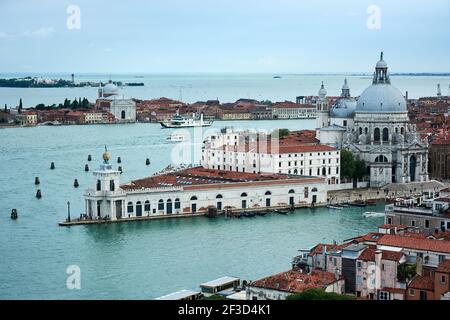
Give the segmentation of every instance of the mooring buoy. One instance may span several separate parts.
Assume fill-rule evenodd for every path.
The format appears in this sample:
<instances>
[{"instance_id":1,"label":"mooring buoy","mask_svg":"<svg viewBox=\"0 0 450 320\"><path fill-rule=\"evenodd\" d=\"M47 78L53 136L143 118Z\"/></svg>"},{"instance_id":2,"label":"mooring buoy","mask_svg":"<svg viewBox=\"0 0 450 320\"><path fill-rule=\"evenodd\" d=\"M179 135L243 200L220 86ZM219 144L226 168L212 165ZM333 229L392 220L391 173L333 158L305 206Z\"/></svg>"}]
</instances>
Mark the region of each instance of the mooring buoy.
<instances>
[{"instance_id":1,"label":"mooring buoy","mask_svg":"<svg viewBox=\"0 0 450 320\"><path fill-rule=\"evenodd\" d=\"M54 162L51 162L50 168L51 170L55 169L55 166Z\"/></svg>"},{"instance_id":2,"label":"mooring buoy","mask_svg":"<svg viewBox=\"0 0 450 320\"><path fill-rule=\"evenodd\" d=\"M92 160L92 158L90 154L89 153L87 160L90 161Z\"/></svg>"},{"instance_id":3,"label":"mooring buoy","mask_svg":"<svg viewBox=\"0 0 450 320\"><path fill-rule=\"evenodd\" d=\"M121 166L119 166L118 169L118 170L121 174L123 171Z\"/></svg>"},{"instance_id":4,"label":"mooring buoy","mask_svg":"<svg viewBox=\"0 0 450 320\"><path fill-rule=\"evenodd\" d=\"M84 169L87 173L89 171L89 167L87 163L85 166L85 169Z\"/></svg>"},{"instance_id":5,"label":"mooring buoy","mask_svg":"<svg viewBox=\"0 0 450 320\"><path fill-rule=\"evenodd\" d=\"M35 177L35 185L39 185L40 184L40 180L39 177Z\"/></svg>"},{"instance_id":6,"label":"mooring buoy","mask_svg":"<svg viewBox=\"0 0 450 320\"><path fill-rule=\"evenodd\" d=\"M121 157L118 157L117 159L117 163L121 163Z\"/></svg>"},{"instance_id":7,"label":"mooring buoy","mask_svg":"<svg viewBox=\"0 0 450 320\"><path fill-rule=\"evenodd\" d=\"M18 218L18 214L16 209L12 209L11 212L11 219L15 220L16 219Z\"/></svg>"},{"instance_id":8,"label":"mooring buoy","mask_svg":"<svg viewBox=\"0 0 450 320\"><path fill-rule=\"evenodd\" d=\"M41 190L39 188L36 193L36 198L40 199L42 196Z\"/></svg>"},{"instance_id":9,"label":"mooring buoy","mask_svg":"<svg viewBox=\"0 0 450 320\"><path fill-rule=\"evenodd\" d=\"M146 160L146 165L150 165L150 160L148 157Z\"/></svg>"},{"instance_id":10,"label":"mooring buoy","mask_svg":"<svg viewBox=\"0 0 450 320\"><path fill-rule=\"evenodd\" d=\"M75 179L74 182L74 186L75 188L79 187L79 184L77 179Z\"/></svg>"}]
</instances>

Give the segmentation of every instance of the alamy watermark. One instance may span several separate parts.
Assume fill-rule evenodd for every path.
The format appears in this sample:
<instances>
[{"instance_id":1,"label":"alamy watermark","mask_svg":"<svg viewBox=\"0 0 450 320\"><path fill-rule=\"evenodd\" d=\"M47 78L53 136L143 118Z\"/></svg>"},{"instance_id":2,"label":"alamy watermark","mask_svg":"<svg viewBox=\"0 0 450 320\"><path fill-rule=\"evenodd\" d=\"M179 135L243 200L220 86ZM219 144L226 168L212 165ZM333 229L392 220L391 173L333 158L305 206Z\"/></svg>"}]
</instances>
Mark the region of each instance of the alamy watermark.
<instances>
[{"instance_id":1,"label":"alamy watermark","mask_svg":"<svg viewBox=\"0 0 450 320\"><path fill-rule=\"evenodd\" d=\"M67 277L66 284L67 289L72 290L77 289L75 290L80 290L81 288L81 270L79 266L75 265L69 265L66 270L66 274L70 275Z\"/></svg>"},{"instance_id":2,"label":"alamy watermark","mask_svg":"<svg viewBox=\"0 0 450 320\"><path fill-rule=\"evenodd\" d=\"M377 30L381 29L381 10L379 6L375 5L370 5L367 9L366 11L369 16L366 21L366 25L369 30Z\"/></svg>"},{"instance_id":3,"label":"alamy watermark","mask_svg":"<svg viewBox=\"0 0 450 320\"><path fill-rule=\"evenodd\" d=\"M66 13L69 15L66 21L66 25L69 30L77 30L81 29L81 10L79 6L77 5L72 5L74 4L67 6Z\"/></svg>"}]
</instances>

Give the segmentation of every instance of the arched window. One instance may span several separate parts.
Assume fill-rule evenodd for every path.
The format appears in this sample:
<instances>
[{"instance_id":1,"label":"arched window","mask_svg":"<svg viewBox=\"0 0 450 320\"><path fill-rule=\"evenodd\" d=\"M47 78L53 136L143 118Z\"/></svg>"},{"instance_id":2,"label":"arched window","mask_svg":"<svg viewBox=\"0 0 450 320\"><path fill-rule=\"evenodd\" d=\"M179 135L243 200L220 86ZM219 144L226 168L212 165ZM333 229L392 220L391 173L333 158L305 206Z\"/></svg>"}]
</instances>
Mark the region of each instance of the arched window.
<instances>
[{"instance_id":1,"label":"arched window","mask_svg":"<svg viewBox=\"0 0 450 320\"><path fill-rule=\"evenodd\" d=\"M164 210L164 202L161 198L158 202L158 210Z\"/></svg>"},{"instance_id":2,"label":"arched window","mask_svg":"<svg viewBox=\"0 0 450 320\"><path fill-rule=\"evenodd\" d=\"M293 175L298 175L298 170L296 169L294 169L293 173L295 174Z\"/></svg>"},{"instance_id":3,"label":"arched window","mask_svg":"<svg viewBox=\"0 0 450 320\"><path fill-rule=\"evenodd\" d=\"M193 196L189 199L192 201L196 201L197 199L197 197L195 196Z\"/></svg>"},{"instance_id":4,"label":"arched window","mask_svg":"<svg viewBox=\"0 0 450 320\"><path fill-rule=\"evenodd\" d=\"M219 193L216 197L216 199L221 199L224 197L220 194Z\"/></svg>"},{"instance_id":5,"label":"arched window","mask_svg":"<svg viewBox=\"0 0 450 320\"><path fill-rule=\"evenodd\" d=\"M384 128L383 131L383 142L387 142L389 139L389 132L388 128Z\"/></svg>"},{"instance_id":6,"label":"arched window","mask_svg":"<svg viewBox=\"0 0 450 320\"><path fill-rule=\"evenodd\" d=\"M176 209L180 209L181 205L180 204L180 199L178 198L176 198L174 204L174 208Z\"/></svg>"},{"instance_id":7,"label":"arched window","mask_svg":"<svg viewBox=\"0 0 450 320\"><path fill-rule=\"evenodd\" d=\"M322 169L322 175L325 176L326 174L326 169L324 166Z\"/></svg>"},{"instance_id":8,"label":"arched window","mask_svg":"<svg viewBox=\"0 0 450 320\"><path fill-rule=\"evenodd\" d=\"M114 180L110 180L110 191L115 191L115 185Z\"/></svg>"},{"instance_id":9,"label":"arched window","mask_svg":"<svg viewBox=\"0 0 450 320\"><path fill-rule=\"evenodd\" d=\"M127 207L127 212L129 213L133 213L134 209L133 204L132 202L128 202Z\"/></svg>"},{"instance_id":10,"label":"arched window","mask_svg":"<svg viewBox=\"0 0 450 320\"><path fill-rule=\"evenodd\" d=\"M401 127L401 133L403 136L405 132L404 127Z\"/></svg>"},{"instance_id":11,"label":"arched window","mask_svg":"<svg viewBox=\"0 0 450 320\"><path fill-rule=\"evenodd\" d=\"M291 194L295 193L295 190L294 189L290 189L288 193Z\"/></svg>"},{"instance_id":12,"label":"arched window","mask_svg":"<svg viewBox=\"0 0 450 320\"><path fill-rule=\"evenodd\" d=\"M361 135L363 131L362 127L360 127L359 130L359 134Z\"/></svg>"},{"instance_id":13,"label":"arched window","mask_svg":"<svg viewBox=\"0 0 450 320\"><path fill-rule=\"evenodd\" d=\"M136 204L136 216L142 216L142 205L141 201L137 201Z\"/></svg>"},{"instance_id":14,"label":"arched window","mask_svg":"<svg viewBox=\"0 0 450 320\"><path fill-rule=\"evenodd\" d=\"M146 212L150 212L151 209L150 202L148 199L146 202L145 200L144 207L144 211Z\"/></svg>"},{"instance_id":15,"label":"arched window","mask_svg":"<svg viewBox=\"0 0 450 320\"><path fill-rule=\"evenodd\" d=\"M368 128L366 126L364 130L365 134L369 133L368 132Z\"/></svg>"},{"instance_id":16,"label":"arched window","mask_svg":"<svg viewBox=\"0 0 450 320\"><path fill-rule=\"evenodd\" d=\"M241 194L241 197L247 197L247 192L246 194L245 192Z\"/></svg>"},{"instance_id":17,"label":"arched window","mask_svg":"<svg viewBox=\"0 0 450 320\"><path fill-rule=\"evenodd\" d=\"M386 163L388 162L388 160L386 156L380 155L375 158L375 162Z\"/></svg>"},{"instance_id":18,"label":"arched window","mask_svg":"<svg viewBox=\"0 0 450 320\"><path fill-rule=\"evenodd\" d=\"M314 189L313 187L311 191L313 192L317 192L318 190L318 189L314 187Z\"/></svg>"},{"instance_id":19,"label":"arched window","mask_svg":"<svg viewBox=\"0 0 450 320\"><path fill-rule=\"evenodd\" d=\"M101 191L101 181L99 180L97 180L96 186L96 190L99 191Z\"/></svg>"},{"instance_id":20,"label":"arched window","mask_svg":"<svg viewBox=\"0 0 450 320\"><path fill-rule=\"evenodd\" d=\"M374 141L378 142L379 140L380 142L380 130L379 128L375 128L374 133Z\"/></svg>"},{"instance_id":21,"label":"arched window","mask_svg":"<svg viewBox=\"0 0 450 320\"><path fill-rule=\"evenodd\" d=\"M126 115L125 110L122 110L121 113L121 118L122 120L125 119Z\"/></svg>"},{"instance_id":22,"label":"arched window","mask_svg":"<svg viewBox=\"0 0 450 320\"><path fill-rule=\"evenodd\" d=\"M267 196L272 194L271 191L266 191L265 194Z\"/></svg>"}]
</instances>

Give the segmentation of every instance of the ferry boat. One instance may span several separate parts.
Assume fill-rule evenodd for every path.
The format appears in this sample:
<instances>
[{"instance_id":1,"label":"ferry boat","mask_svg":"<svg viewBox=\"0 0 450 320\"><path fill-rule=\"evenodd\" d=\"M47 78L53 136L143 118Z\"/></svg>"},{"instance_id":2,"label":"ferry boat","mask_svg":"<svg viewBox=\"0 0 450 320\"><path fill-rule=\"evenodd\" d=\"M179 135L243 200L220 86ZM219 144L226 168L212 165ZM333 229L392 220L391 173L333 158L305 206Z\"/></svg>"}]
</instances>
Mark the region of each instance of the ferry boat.
<instances>
[{"instance_id":1,"label":"ferry boat","mask_svg":"<svg viewBox=\"0 0 450 320\"><path fill-rule=\"evenodd\" d=\"M186 118L178 114L178 111L172 118L170 121L166 121L160 122L161 126L164 128L181 128L198 127L202 127L211 126L213 122L211 121L205 121L203 118L203 114L200 114L200 118L198 119L194 116L190 118Z\"/></svg>"},{"instance_id":2,"label":"ferry boat","mask_svg":"<svg viewBox=\"0 0 450 320\"><path fill-rule=\"evenodd\" d=\"M167 136L166 140L170 142L182 142L186 140L186 136L185 136L182 134L181 134L174 133L168 136Z\"/></svg>"}]
</instances>

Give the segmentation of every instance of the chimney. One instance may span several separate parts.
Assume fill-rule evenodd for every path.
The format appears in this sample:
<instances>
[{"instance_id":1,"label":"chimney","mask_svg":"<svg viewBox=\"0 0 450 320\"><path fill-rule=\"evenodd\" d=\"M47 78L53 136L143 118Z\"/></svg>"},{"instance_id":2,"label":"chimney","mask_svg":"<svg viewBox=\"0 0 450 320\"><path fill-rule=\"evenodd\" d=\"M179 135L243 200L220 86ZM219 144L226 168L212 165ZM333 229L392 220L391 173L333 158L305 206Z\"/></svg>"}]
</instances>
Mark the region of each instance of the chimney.
<instances>
[{"instance_id":1,"label":"chimney","mask_svg":"<svg viewBox=\"0 0 450 320\"><path fill-rule=\"evenodd\" d=\"M375 289L377 290L381 289L381 280L382 262L382 251L380 250L376 250L375 255Z\"/></svg>"},{"instance_id":2,"label":"chimney","mask_svg":"<svg viewBox=\"0 0 450 320\"><path fill-rule=\"evenodd\" d=\"M416 260L416 274L420 276L422 276L423 272L423 258L421 257L417 257Z\"/></svg>"}]
</instances>

